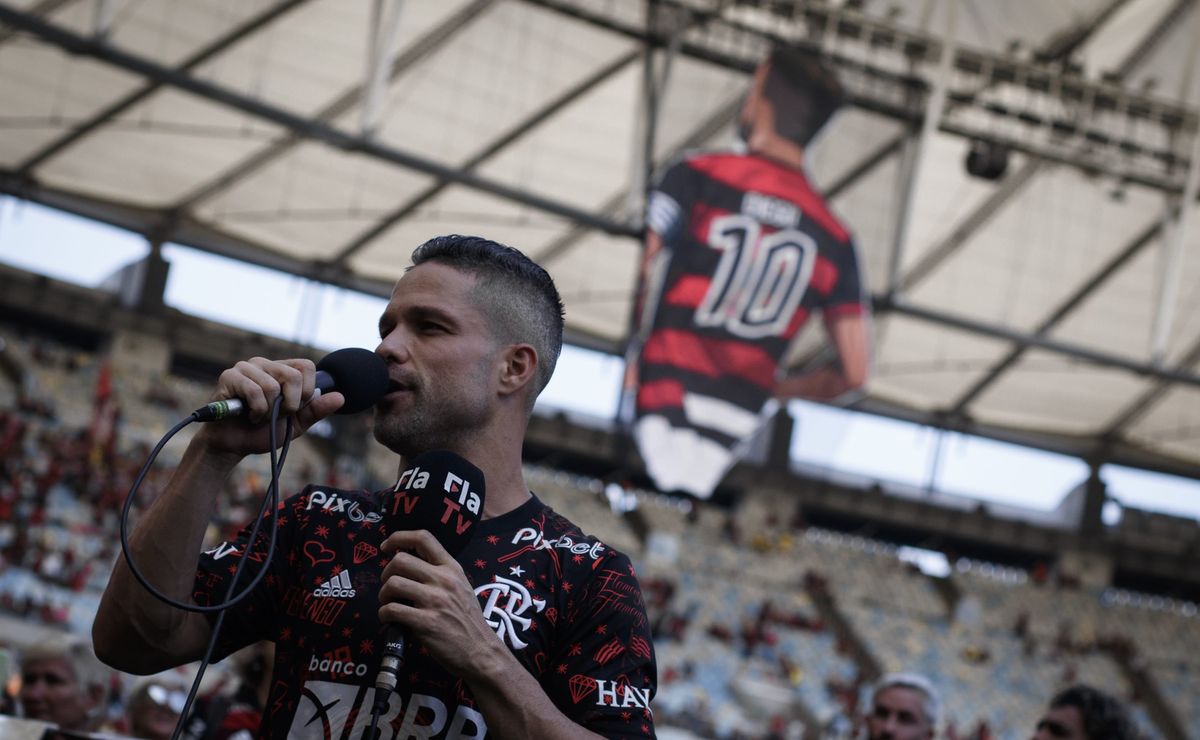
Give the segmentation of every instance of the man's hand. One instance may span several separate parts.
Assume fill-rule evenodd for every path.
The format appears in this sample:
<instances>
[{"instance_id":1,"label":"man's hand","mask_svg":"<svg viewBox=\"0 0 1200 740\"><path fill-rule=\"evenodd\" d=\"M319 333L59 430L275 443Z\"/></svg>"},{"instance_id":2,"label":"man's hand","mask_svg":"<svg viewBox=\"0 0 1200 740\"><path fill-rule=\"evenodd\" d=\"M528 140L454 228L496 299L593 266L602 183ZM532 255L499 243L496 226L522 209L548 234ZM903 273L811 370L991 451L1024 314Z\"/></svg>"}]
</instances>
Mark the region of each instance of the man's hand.
<instances>
[{"instance_id":1,"label":"man's hand","mask_svg":"<svg viewBox=\"0 0 1200 740\"><path fill-rule=\"evenodd\" d=\"M277 361L256 357L239 363L221 373L212 401L239 397L246 405L246 415L230 420L206 424L197 437L210 453L225 455L239 459L247 455L268 452L270 448L268 427L272 403L277 396L283 397L276 436L277 443L282 444L285 428L283 422L284 417L294 415L294 436L299 436L316 422L339 409L345 401L341 393L327 393L308 403L315 389L316 371L314 363L306 358Z\"/></svg>"},{"instance_id":2,"label":"man's hand","mask_svg":"<svg viewBox=\"0 0 1200 740\"><path fill-rule=\"evenodd\" d=\"M379 615L381 621L404 625L448 671L466 680L483 677L511 659L504 645L484 620L477 597L463 570L431 533L425 530L394 531L381 546L384 553L395 553L383 571Z\"/></svg>"}]
</instances>

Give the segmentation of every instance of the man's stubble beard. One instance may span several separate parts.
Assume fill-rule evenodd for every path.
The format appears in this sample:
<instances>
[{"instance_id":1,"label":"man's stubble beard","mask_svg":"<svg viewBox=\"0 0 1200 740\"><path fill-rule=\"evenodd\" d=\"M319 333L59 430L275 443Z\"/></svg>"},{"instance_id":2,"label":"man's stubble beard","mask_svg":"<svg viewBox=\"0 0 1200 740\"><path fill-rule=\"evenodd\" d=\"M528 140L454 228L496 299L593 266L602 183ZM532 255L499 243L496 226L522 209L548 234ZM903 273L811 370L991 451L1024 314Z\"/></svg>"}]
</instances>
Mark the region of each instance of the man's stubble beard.
<instances>
[{"instance_id":1,"label":"man's stubble beard","mask_svg":"<svg viewBox=\"0 0 1200 740\"><path fill-rule=\"evenodd\" d=\"M425 452L436 450L455 450L467 437L483 428L487 421L489 413L487 398L477 390L472 393L448 393L435 399L427 395L427 388L423 386L415 391L411 406L407 410L382 413L376 409L373 430L375 439L389 449L407 459ZM486 384L486 374L478 373L470 381L475 384Z\"/></svg>"}]
</instances>

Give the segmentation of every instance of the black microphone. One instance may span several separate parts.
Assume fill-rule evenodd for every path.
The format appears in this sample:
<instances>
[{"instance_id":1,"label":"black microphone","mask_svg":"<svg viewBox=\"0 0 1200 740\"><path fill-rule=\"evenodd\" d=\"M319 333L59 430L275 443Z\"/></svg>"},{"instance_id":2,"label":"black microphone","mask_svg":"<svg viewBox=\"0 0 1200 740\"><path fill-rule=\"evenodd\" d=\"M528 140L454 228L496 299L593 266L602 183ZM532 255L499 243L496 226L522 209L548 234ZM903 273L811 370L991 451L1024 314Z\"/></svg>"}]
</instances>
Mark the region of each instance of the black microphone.
<instances>
[{"instance_id":1,"label":"black microphone","mask_svg":"<svg viewBox=\"0 0 1200 740\"><path fill-rule=\"evenodd\" d=\"M385 521L388 531L427 529L452 557L457 557L473 537L482 514L485 490L483 473L474 465L451 451L432 451L417 456L401 474L394 490L390 508L385 507ZM386 708L388 697L395 689L404 659L406 629L392 623L386 628L384 652L375 685L374 712L381 712Z\"/></svg>"},{"instance_id":2,"label":"black microphone","mask_svg":"<svg viewBox=\"0 0 1200 740\"><path fill-rule=\"evenodd\" d=\"M315 391L310 402L322 393L336 391L342 393L346 401L336 414L351 414L360 412L372 406L387 393L390 383L389 375L386 361L372 351L360 348L344 348L328 354L317 363ZM209 403L192 413L194 419L201 422L216 421L245 414L245 404L241 399L233 398Z\"/></svg>"}]
</instances>

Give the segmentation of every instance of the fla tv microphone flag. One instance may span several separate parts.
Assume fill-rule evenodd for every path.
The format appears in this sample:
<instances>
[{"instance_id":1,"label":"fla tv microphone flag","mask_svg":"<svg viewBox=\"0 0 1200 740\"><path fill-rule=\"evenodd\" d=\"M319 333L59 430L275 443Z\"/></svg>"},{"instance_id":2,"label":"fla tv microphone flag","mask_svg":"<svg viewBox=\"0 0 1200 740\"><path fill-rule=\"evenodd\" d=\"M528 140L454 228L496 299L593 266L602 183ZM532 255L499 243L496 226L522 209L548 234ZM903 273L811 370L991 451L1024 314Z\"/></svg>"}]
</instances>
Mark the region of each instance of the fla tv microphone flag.
<instances>
[{"instance_id":1,"label":"fla tv microphone flag","mask_svg":"<svg viewBox=\"0 0 1200 740\"><path fill-rule=\"evenodd\" d=\"M730 468L744 455L757 432L779 406L774 397L783 357L813 312L821 312L827 323L835 316L866 317L857 258L851 235L833 216L801 171L759 156L722 152L692 155L668 169L650 196L646 226L660 238L663 246L645 272L639 330L627 356L628 377L623 410L633 436L650 477L661 491L682 491L707 499Z\"/></svg>"}]
</instances>

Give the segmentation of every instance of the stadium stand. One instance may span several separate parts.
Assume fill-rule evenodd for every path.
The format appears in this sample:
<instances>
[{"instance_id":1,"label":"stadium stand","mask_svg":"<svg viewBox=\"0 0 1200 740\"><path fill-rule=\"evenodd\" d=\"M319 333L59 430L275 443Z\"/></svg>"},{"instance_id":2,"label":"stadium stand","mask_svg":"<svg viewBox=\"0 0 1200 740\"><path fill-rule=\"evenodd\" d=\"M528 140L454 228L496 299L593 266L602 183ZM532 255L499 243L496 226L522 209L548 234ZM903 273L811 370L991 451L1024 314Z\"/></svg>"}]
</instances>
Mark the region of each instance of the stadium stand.
<instances>
[{"instance_id":1,"label":"stadium stand","mask_svg":"<svg viewBox=\"0 0 1200 740\"><path fill-rule=\"evenodd\" d=\"M1200 728L1200 624L1194 603L1061 582L1042 572L961 559L947 579L932 578L899 557L895 544L806 524L796 499L750 491L732 508L675 499L532 462L526 467L529 484L545 501L609 544L632 555L643 583L656 639L661 685L654 705L659 725L690 737L800 737L804 727L824 737L851 737L871 680L884 671L911 670L928 674L945 697L945 737L1025 738L1047 697L1070 682L1084 681L1128 700L1147 739L1174 738L1170 727ZM153 441L190 409L203 403L207 384L112 365L100 354L10 326L2 328L6 377L0 384L0 610L17 623L86 633L116 551L119 505ZM266 457L241 470L213 521L212 544L249 518L267 480ZM293 448L283 487L285 495L304 479L370 485L380 480L349 481L321 444L300 440ZM142 505L164 484L187 432L154 467L141 494ZM108 437L103 413L115 413Z\"/></svg>"}]
</instances>

